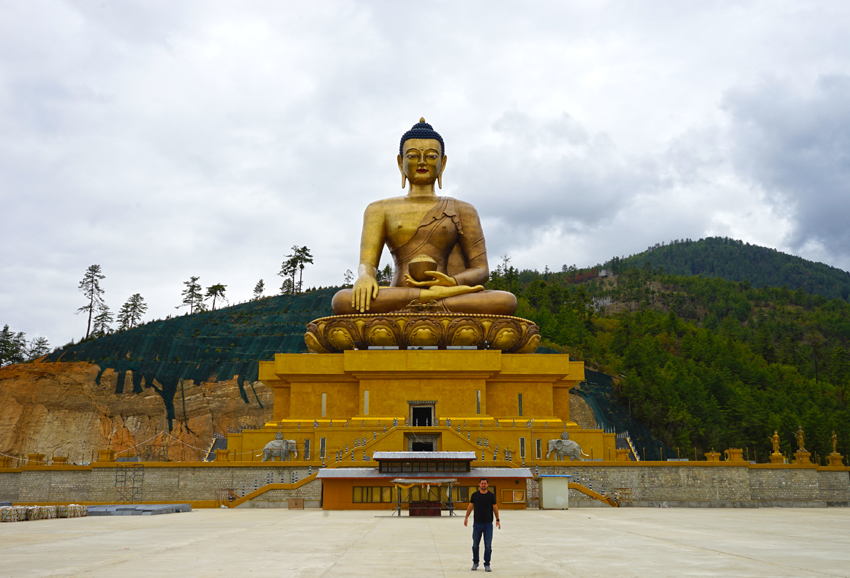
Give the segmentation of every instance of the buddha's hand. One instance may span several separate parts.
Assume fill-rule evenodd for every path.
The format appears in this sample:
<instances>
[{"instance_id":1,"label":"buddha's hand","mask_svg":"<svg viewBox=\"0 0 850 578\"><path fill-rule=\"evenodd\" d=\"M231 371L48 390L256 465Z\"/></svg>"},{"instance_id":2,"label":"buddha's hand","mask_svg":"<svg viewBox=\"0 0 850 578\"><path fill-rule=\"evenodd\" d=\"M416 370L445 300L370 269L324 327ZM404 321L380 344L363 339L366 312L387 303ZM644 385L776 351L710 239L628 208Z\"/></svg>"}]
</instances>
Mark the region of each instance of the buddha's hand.
<instances>
[{"instance_id":1,"label":"buddha's hand","mask_svg":"<svg viewBox=\"0 0 850 578\"><path fill-rule=\"evenodd\" d=\"M405 281L408 286L421 288L438 286L449 287L457 286L457 283L455 279L443 273L436 271L427 271L426 274L432 277L432 279L423 281L417 281L408 273L404 274Z\"/></svg>"},{"instance_id":2,"label":"buddha's hand","mask_svg":"<svg viewBox=\"0 0 850 578\"><path fill-rule=\"evenodd\" d=\"M366 274L359 277L356 281L353 287L351 305L353 309L362 313L369 310L371 305L371 300L377 298L379 290L378 284L376 280L373 276Z\"/></svg>"},{"instance_id":3,"label":"buddha's hand","mask_svg":"<svg viewBox=\"0 0 850 578\"><path fill-rule=\"evenodd\" d=\"M484 287L480 285L473 286L461 285L448 287L440 286L421 288L419 300L422 303L427 303L433 300L439 300L458 295L483 291Z\"/></svg>"}]
</instances>

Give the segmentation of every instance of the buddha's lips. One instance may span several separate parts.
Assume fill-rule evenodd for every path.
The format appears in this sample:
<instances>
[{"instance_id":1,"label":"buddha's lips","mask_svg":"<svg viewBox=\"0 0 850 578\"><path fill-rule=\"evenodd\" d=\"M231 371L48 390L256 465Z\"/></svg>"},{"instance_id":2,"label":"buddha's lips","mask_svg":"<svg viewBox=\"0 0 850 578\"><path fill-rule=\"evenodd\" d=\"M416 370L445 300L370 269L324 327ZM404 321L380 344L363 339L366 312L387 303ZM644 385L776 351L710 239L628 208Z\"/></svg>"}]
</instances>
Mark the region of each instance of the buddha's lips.
<instances>
[{"instance_id":1,"label":"buddha's lips","mask_svg":"<svg viewBox=\"0 0 850 578\"><path fill-rule=\"evenodd\" d=\"M428 171L428 169L417 169L417 172L420 173L427 173Z\"/></svg>"}]
</instances>

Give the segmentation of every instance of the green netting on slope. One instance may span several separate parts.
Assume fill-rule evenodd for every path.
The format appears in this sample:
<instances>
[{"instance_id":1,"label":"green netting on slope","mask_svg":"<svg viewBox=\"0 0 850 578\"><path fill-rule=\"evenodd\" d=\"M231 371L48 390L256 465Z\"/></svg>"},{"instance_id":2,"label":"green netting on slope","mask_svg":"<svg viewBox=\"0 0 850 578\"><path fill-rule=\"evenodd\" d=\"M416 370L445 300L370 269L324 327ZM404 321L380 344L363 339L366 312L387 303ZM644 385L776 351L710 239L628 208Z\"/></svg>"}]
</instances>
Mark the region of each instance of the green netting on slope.
<instances>
[{"instance_id":1,"label":"green netting on slope","mask_svg":"<svg viewBox=\"0 0 850 578\"><path fill-rule=\"evenodd\" d=\"M151 322L136 328L79 344L47 356L46 362L68 362L81 361L96 364L100 367L97 383L107 368L118 372L116 393L122 393L132 387L132 392L141 392L143 387L152 387L164 400L170 430L173 424L175 396L182 391L181 380L191 380L196 383L213 380L228 380L236 376L241 395L245 403L260 402L256 392L247 393L244 386L247 381L252 390L258 375L259 361L273 359L275 353L292 353L307 352L303 337L306 323L316 318L332 314L329 303L337 289L325 289L302 294L270 297L218 310ZM132 371L132 384L126 379L127 371Z\"/></svg>"},{"instance_id":2,"label":"green netting on slope","mask_svg":"<svg viewBox=\"0 0 850 578\"><path fill-rule=\"evenodd\" d=\"M629 415L628 409L621 405L615 395L612 376L592 370L585 369L585 380L579 389L573 389L572 392L582 397L588 404L592 410L597 421L607 429L613 428L618 432L627 432L641 460L656 461L676 457L676 453L670 450L667 446L651 433L649 429Z\"/></svg>"},{"instance_id":3,"label":"green netting on slope","mask_svg":"<svg viewBox=\"0 0 850 578\"><path fill-rule=\"evenodd\" d=\"M585 379L580 388L572 389L571 392L582 397L591 409L597 422L604 428L608 430L614 429L618 432L627 432L641 458L651 461L675 458L676 454L651 433L649 429L631 417L627 408L623 407L616 398L613 385L613 379L610 375L585 368ZM558 354L559 352L546 347L539 347L535 353L542 354Z\"/></svg>"}]
</instances>

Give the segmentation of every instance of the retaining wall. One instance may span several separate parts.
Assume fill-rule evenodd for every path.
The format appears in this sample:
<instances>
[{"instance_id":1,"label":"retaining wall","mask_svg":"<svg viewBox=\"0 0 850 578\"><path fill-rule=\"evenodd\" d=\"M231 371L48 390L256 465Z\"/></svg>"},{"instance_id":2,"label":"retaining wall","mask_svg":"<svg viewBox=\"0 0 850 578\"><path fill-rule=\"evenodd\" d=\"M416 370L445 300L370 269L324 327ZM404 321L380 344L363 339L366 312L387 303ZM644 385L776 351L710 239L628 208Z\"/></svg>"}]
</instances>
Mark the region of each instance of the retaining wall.
<instances>
[{"instance_id":1,"label":"retaining wall","mask_svg":"<svg viewBox=\"0 0 850 578\"><path fill-rule=\"evenodd\" d=\"M604 495L616 495L624 506L715 507L809 507L850 506L850 468L717 462L568 462L534 468L539 474L570 474L573 481ZM296 472L298 481L312 473L307 464L238 462L208 463L166 462L144 464L143 502L190 502L196 507L214 507L222 496L219 490L230 489L238 499L269 483L290 485ZM0 469L0 501L29 504L66 503L115 503L121 501L121 491L116 486L116 463L106 463L89 466L30 466L17 469ZM304 498L306 507L321 507L322 482L314 480L297 487L270 489L237 507L286 507L288 498ZM570 507L607 506L573 489L570 496ZM537 486L535 480L527 480L529 507L536 508Z\"/></svg>"}]
</instances>

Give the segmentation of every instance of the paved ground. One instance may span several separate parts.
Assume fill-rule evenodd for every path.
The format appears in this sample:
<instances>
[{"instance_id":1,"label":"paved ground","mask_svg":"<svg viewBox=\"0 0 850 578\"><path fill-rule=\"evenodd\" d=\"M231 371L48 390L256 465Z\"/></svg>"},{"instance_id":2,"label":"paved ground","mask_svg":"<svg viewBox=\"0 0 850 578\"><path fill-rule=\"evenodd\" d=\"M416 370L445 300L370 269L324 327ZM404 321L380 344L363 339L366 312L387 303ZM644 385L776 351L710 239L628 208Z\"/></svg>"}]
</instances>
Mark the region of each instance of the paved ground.
<instances>
[{"instance_id":1,"label":"paved ground","mask_svg":"<svg viewBox=\"0 0 850 578\"><path fill-rule=\"evenodd\" d=\"M141 576L218 577L421 577L470 576L470 529L464 529L461 518L386 518L382 512L340 512L237 509L233 510L205 510L160 516L104 517L48 520L0 524L0 576L81 576L123 578ZM581 577L674 577L696 576L773 577L850 576L850 509L622 509L575 509L567 511L503 511L504 528L494 538L493 575L520 577L552 576Z\"/></svg>"}]
</instances>

